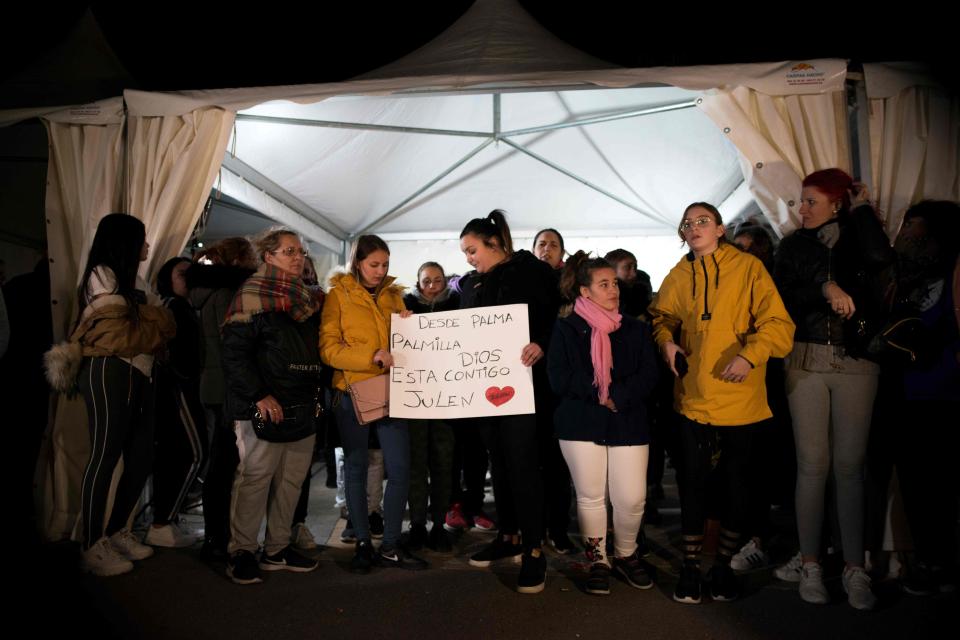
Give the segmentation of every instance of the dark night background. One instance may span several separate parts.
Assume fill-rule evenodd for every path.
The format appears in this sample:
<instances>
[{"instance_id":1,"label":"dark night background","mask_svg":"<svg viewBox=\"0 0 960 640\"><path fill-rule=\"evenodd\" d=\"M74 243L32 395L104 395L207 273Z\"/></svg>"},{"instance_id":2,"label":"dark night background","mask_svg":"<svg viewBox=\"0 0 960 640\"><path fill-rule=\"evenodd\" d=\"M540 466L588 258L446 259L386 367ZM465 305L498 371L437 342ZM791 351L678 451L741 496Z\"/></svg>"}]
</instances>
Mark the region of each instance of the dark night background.
<instances>
[{"instance_id":1,"label":"dark night background","mask_svg":"<svg viewBox=\"0 0 960 640\"><path fill-rule=\"evenodd\" d=\"M473 0L447 0L436 3L317 3L307 8L268 3L211 8L187 3L81 3L53 10L48 6L10 9L0 31L0 84L19 73L54 49L67 35L89 7L114 53L134 81L125 87L147 90L181 90L341 81L380 66L420 47L449 26L469 8ZM561 3L551 0L521 0L520 4L556 36L594 56L625 67L689 65L790 60L821 57L847 58L857 62L911 60L928 62L942 82L956 88L956 22L943 5L938 11L913 2L901 15L872 3L848 4L768 3L751 8L739 3L717 3L706 9L685 4L597 1ZM89 99L119 95L121 88L101 85ZM13 106L9 94L4 105Z\"/></svg>"}]
</instances>

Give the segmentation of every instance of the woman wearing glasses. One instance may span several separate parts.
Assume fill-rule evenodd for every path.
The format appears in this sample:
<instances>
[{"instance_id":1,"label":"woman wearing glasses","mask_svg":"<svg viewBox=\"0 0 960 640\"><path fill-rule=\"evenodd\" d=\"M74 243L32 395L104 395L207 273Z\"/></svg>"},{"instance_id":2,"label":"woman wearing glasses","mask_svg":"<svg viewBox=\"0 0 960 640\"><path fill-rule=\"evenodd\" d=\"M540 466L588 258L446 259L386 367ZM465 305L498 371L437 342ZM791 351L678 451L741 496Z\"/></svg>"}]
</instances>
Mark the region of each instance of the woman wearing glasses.
<instances>
[{"instance_id":1,"label":"woman wearing glasses","mask_svg":"<svg viewBox=\"0 0 960 640\"><path fill-rule=\"evenodd\" d=\"M261 266L241 286L228 309L222 329L222 361L227 391L226 412L233 421L239 455L230 508L230 536L227 574L235 584L261 583L260 570L306 572L316 569L318 561L300 554L290 545L292 521L301 486L312 462L315 437L315 419L320 370L318 347L320 300L301 280L306 253L297 234L285 229L271 229L255 243ZM264 550L258 562L254 556L259 546L258 535L264 515L267 519ZM254 430L254 420L275 427L272 434Z\"/></svg>"},{"instance_id":2,"label":"woman wearing glasses","mask_svg":"<svg viewBox=\"0 0 960 640\"><path fill-rule=\"evenodd\" d=\"M706 514L707 477L715 465L720 475L720 489L726 509L721 519L720 546L711 574L710 592L714 600L727 601L738 598L739 590L729 559L737 552L748 506L747 462L755 429L772 415L766 401L765 368L768 358L786 356L792 345L794 326L766 269L759 260L727 242L720 213L712 204L697 202L686 208L678 232L691 251L669 272L650 308L655 338L664 359L676 378L674 395L683 453L678 476L680 491L684 560L673 600L691 604L701 603L701 578L700 563Z\"/></svg>"}]
</instances>

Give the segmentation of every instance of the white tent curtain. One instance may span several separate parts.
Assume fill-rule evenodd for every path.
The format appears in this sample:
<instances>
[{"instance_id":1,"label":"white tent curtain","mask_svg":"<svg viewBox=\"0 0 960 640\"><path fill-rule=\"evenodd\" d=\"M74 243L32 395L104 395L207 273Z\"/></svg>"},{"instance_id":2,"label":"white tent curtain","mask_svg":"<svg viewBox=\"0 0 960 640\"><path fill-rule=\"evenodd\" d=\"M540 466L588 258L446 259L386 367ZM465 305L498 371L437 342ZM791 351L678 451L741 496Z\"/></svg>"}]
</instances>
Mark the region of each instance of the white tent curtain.
<instances>
[{"instance_id":1,"label":"white tent curtain","mask_svg":"<svg viewBox=\"0 0 960 640\"><path fill-rule=\"evenodd\" d=\"M147 240L152 246L144 274L155 275L164 262L182 251L201 213L223 158L233 125L235 113L218 108L204 108L183 115L159 117L129 117L127 164L127 209L143 221L147 229Z\"/></svg>"},{"instance_id":2,"label":"white tent curtain","mask_svg":"<svg viewBox=\"0 0 960 640\"><path fill-rule=\"evenodd\" d=\"M844 93L841 89L819 94L772 96L744 86L714 90L703 96L699 106L728 136L740 154L741 167L751 193L777 232L782 236L798 227L799 196L802 178L811 172L822 168L837 167L850 171Z\"/></svg>"},{"instance_id":3,"label":"white tent curtain","mask_svg":"<svg viewBox=\"0 0 960 640\"><path fill-rule=\"evenodd\" d=\"M960 98L949 95L937 87L923 86L894 87L889 95L883 95L882 86L879 96L872 96L869 70L865 68L870 106L870 136L873 183L880 210L885 213L885 228L891 240L898 233L905 211L913 204L924 199L940 199L960 201Z\"/></svg>"}]
</instances>

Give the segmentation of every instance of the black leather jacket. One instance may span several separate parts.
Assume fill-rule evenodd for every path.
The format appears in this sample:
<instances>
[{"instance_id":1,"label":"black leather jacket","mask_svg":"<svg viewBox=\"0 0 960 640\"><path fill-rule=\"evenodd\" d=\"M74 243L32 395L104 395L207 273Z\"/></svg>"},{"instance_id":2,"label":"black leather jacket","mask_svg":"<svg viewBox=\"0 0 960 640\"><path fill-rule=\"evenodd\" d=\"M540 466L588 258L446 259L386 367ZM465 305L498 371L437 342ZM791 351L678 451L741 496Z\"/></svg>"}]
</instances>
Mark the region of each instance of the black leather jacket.
<instances>
[{"instance_id":1,"label":"black leather jacket","mask_svg":"<svg viewBox=\"0 0 960 640\"><path fill-rule=\"evenodd\" d=\"M843 221L833 220L814 229L799 229L782 241L777 251L774 273L774 278L785 305L796 325L795 341L844 345L849 355L862 356L869 340L882 325L886 317L885 293L895 259L895 254L872 208L866 204L852 209ZM832 311L823 293L823 284L832 280L853 298L857 311L851 319L845 321ZM818 238L819 231L832 224L840 224L840 235L832 250Z\"/></svg>"},{"instance_id":2,"label":"black leather jacket","mask_svg":"<svg viewBox=\"0 0 960 640\"><path fill-rule=\"evenodd\" d=\"M232 322L223 327L221 353L227 391L226 398L228 415L235 420L249 420L252 416L254 403L272 394L283 407L315 402L320 383L319 332L320 312L316 313L303 322L296 322L285 312L267 312L254 315L250 322Z\"/></svg>"}]
</instances>

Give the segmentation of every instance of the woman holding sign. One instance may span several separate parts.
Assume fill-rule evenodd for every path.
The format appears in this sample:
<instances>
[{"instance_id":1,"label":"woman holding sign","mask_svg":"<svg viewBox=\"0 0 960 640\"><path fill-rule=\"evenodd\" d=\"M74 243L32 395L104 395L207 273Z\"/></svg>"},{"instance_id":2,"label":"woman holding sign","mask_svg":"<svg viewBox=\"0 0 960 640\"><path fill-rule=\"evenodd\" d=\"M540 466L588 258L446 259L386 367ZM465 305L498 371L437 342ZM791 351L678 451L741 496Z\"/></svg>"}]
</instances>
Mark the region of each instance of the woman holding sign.
<instances>
[{"instance_id":1,"label":"woman holding sign","mask_svg":"<svg viewBox=\"0 0 960 640\"><path fill-rule=\"evenodd\" d=\"M333 385L339 392L335 398L336 418L345 454L346 498L357 540L351 571L368 574L373 564L410 569L425 569L426 562L407 553L400 545L401 526L410 483L410 447L406 421L386 417L366 425L359 424L348 390L349 385L387 373L394 362L389 350L390 321L393 313L409 316L401 296L402 287L394 284L395 278L387 275L390 253L387 244L376 235L363 235L357 239L350 262L350 272L332 275L322 315L320 343L321 360L334 369ZM377 554L373 551L368 517L367 486L368 444L371 430L375 430L380 443L389 480L384 495L385 525L382 544Z\"/></svg>"},{"instance_id":2,"label":"woman holding sign","mask_svg":"<svg viewBox=\"0 0 960 640\"><path fill-rule=\"evenodd\" d=\"M592 565L584 589L591 594L608 594L611 563L606 554L607 515L606 497L609 493L613 509L616 554L611 566L629 585L642 590L654 586L637 555L637 538L645 503L649 439L646 402L657 380L657 367L651 335L645 323L619 313L619 291L615 269L603 258L592 259L580 250L565 264L560 283L561 294L574 302L571 312L556 322L548 356L548 372L552 388L560 399L554 418L555 431L576 488L578 515L586 554Z\"/></svg>"},{"instance_id":3,"label":"woman holding sign","mask_svg":"<svg viewBox=\"0 0 960 640\"><path fill-rule=\"evenodd\" d=\"M541 547L543 533L543 490L540 472L536 415L528 414L480 418L481 431L491 455L494 492L500 529L493 543L470 558L470 565L485 567L497 560L523 558L517 589L519 593L538 593L544 589L546 562ZM528 304L530 341L517 356L525 367L542 366L559 303L559 297L551 267L524 250L514 251L510 231L503 211L495 210L487 216L471 220L461 232L461 248L473 270L460 279L461 309L513 304Z\"/></svg>"},{"instance_id":4,"label":"woman holding sign","mask_svg":"<svg viewBox=\"0 0 960 640\"><path fill-rule=\"evenodd\" d=\"M768 357L783 357L791 350L794 326L767 270L759 260L727 242L720 212L711 204L697 201L686 208L677 233L691 251L669 272L649 310L653 319L653 334L667 365L676 377L673 404L678 413L682 455L679 472L684 561L673 600L694 605L701 602L701 577L700 564L707 504L707 479L715 465L727 510L721 520L720 545L711 573L710 591L714 601L736 600L740 589L729 562L737 551L747 514L749 491L747 468L754 433L772 414L766 401L765 370Z\"/></svg>"}]
</instances>

